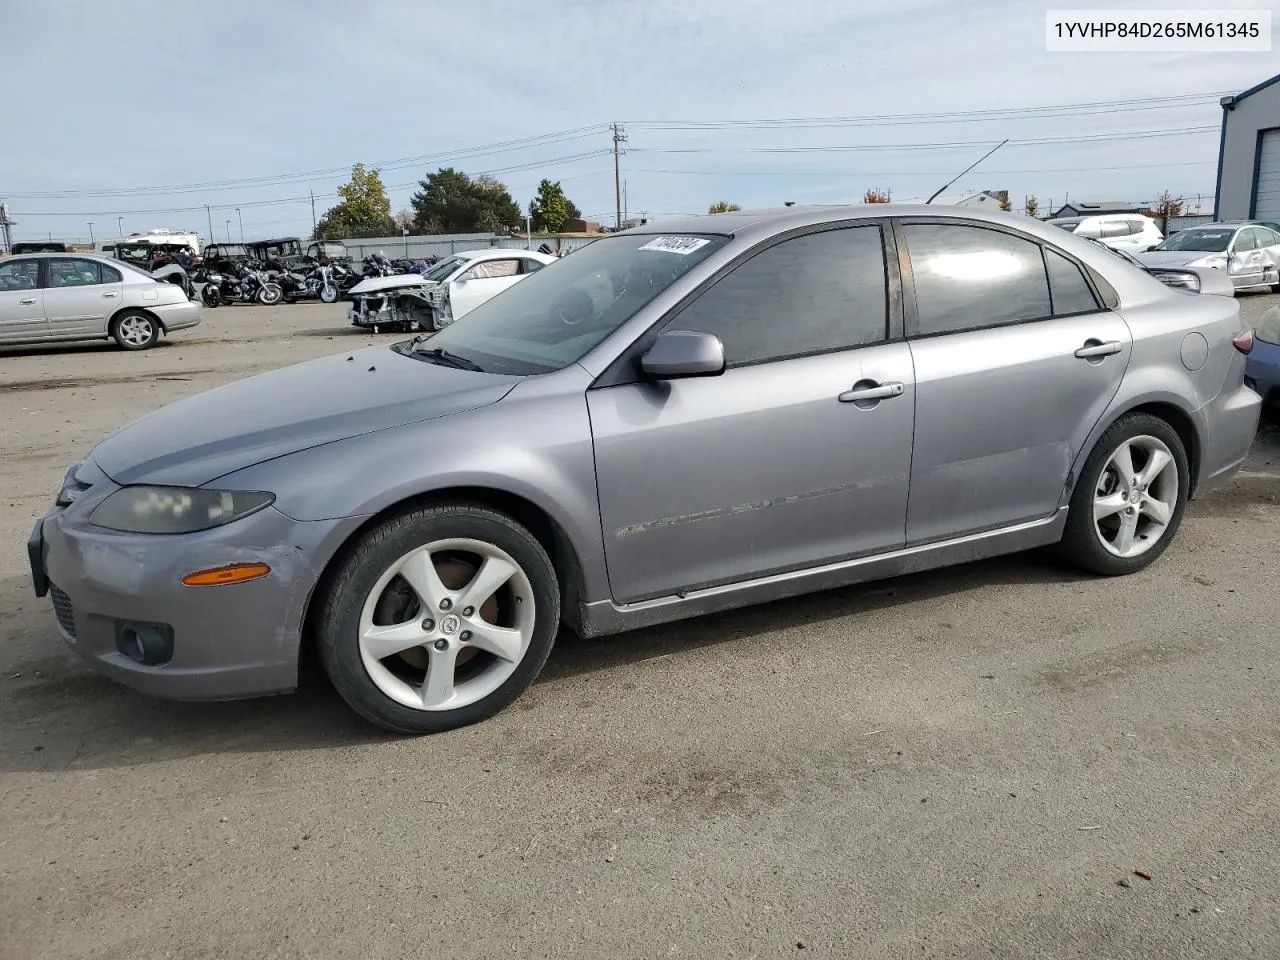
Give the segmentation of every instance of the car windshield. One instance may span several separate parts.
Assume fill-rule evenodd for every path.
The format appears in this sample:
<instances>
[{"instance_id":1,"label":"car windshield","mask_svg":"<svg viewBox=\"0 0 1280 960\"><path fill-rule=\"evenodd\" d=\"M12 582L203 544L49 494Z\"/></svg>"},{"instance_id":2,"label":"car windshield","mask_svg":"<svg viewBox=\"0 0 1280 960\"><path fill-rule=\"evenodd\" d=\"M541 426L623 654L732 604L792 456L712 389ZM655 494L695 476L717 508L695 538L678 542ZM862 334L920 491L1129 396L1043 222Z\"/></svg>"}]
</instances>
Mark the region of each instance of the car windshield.
<instances>
[{"instance_id":1,"label":"car windshield","mask_svg":"<svg viewBox=\"0 0 1280 960\"><path fill-rule=\"evenodd\" d=\"M439 262L423 274L423 279L434 281L442 281L454 271L467 261L459 257L450 257Z\"/></svg>"},{"instance_id":2,"label":"car windshield","mask_svg":"<svg viewBox=\"0 0 1280 960\"><path fill-rule=\"evenodd\" d=\"M478 306L416 347L424 353L438 348L495 374L532 375L551 372L575 363L683 275L728 241L725 236L688 236L622 235L598 240L567 258L529 275L513 287Z\"/></svg>"},{"instance_id":3,"label":"car windshield","mask_svg":"<svg viewBox=\"0 0 1280 960\"><path fill-rule=\"evenodd\" d=\"M1226 250L1235 232L1234 228L1210 229L1199 228L1183 230L1170 236L1153 249L1160 251L1188 251L1221 252Z\"/></svg>"}]
</instances>

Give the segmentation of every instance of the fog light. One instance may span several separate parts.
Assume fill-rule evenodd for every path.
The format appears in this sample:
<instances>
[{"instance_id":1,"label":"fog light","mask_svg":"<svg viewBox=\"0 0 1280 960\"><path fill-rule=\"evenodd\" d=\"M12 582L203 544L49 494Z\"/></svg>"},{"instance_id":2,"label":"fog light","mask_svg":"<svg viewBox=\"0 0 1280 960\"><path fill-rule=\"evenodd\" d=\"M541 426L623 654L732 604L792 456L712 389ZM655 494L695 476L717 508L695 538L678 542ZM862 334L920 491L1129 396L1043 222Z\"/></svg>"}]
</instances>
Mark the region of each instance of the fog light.
<instances>
[{"instance_id":1,"label":"fog light","mask_svg":"<svg viewBox=\"0 0 1280 960\"><path fill-rule=\"evenodd\" d=\"M115 637L117 650L137 663L150 666L166 663L172 658L174 650L173 633L172 627L166 624L130 621L115 621Z\"/></svg>"}]
</instances>

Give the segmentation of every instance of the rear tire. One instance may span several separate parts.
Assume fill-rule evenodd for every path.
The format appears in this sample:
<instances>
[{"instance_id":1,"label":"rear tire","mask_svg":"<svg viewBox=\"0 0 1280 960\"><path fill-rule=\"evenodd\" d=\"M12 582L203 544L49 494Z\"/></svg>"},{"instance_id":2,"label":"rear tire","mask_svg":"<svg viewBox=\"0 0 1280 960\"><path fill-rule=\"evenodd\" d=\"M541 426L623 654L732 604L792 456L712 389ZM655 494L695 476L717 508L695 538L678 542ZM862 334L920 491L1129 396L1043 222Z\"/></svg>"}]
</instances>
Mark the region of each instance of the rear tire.
<instances>
[{"instance_id":1,"label":"rear tire","mask_svg":"<svg viewBox=\"0 0 1280 960\"><path fill-rule=\"evenodd\" d=\"M110 325L110 334L120 348L132 351L148 349L156 344L160 337L160 324L155 318L141 311L125 311L113 318Z\"/></svg>"},{"instance_id":2,"label":"rear tire","mask_svg":"<svg viewBox=\"0 0 1280 960\"><path fill-rule=\"evenodd\" d=\"M280 303L283 297L283 292L280 286L274 283L269 282L264 284L259 289L256 298L260 304L269 305L274 305Z\"/></svg>"},{"instance_id":3,"label":"rear tire","mask_svg":"<svg viewBox=\"0 0 1280 960\"><path fill-rule=\"evenodd\" d=\"M357 713L386 730L403 734L436 733L484 720L508 706L534 681L551 651L560 622L559 587L553 564L536 538L511 518L481 505L458 503L417 509L392 518L369 530L338 564L319 601L317 643L320 657L336 690Z\"/></svg>"},{"instance_id":4,"label":"rear tire","mask_svg":"<svg viewBox=\"0 0 1280 960\"><path fill-rule=\"evenodd\" d=\"M1058 547L1059 554L1070 562L1098 575L1114 576L1140 572L1160 557L1176 534L1188 499L1190 480L1189 461L1181 438L1167 422L1149 413L1132 413L1121 418L1102 435L1086 462L1071 497L1065 533Z\"/></svg>"}]
</instances>

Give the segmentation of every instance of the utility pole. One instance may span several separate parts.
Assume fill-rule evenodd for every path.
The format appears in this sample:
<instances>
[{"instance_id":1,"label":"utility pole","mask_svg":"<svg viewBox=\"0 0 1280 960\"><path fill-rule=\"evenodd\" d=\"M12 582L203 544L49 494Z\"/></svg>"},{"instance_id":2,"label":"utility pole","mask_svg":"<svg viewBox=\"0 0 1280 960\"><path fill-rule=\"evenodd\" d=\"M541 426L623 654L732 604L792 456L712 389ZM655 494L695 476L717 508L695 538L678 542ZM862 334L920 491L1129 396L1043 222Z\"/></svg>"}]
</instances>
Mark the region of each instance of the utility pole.
<instances>
[{"instance_id":1,"label":"utility pole","mask_svg":"<svg viewBox=\"0 0 1280 960\"><path fill-rule=\"evenodd\" d=\"M621 229L622 217L622 209L620 167L620 144L627 142L627 135L621 125L615 122L612 125L613 154L615 167L615 190L616 224L615 229Z\"/></svg>"},{"instance_id":2,"label":"utility pole","mask_svg":"<svg viewBox=\"0 0 1280 960\"><path fill-rule=\"evenodd\" d=\"M90 243L91 249L94 245L94 235L93 231L94 221L88 221L88 223Z\"/></svg>"},{"instance_id":3,"label":"utility pole","mask_svg":"<svg viewBox=\"0 0 1280 960\"><path fill-rule=\"evenodd\" d=\"M210 208L208 204L204 204L208 220L209 238L209 243L215 242L216 238L214 234L214 229L212 225L211 214Z\"/></svg>"},{"instance_id":4,"label":"utility pole","mask_svg":"<svg viewBox=\"0 0 1280 960\"><path fill-rule=\"evenodd\" d=\"M624 222L629 222L630 219L629 214L629 210L627 200L627 183L624 178L622 191L623 197L623 216Z\"/></svg>"},{"instance_id":5,"label":"utility pole","mask_svg":"<svg viewBox=\"0 0 1280 960\"><path fill-rule=\"evenodd\" d=\"M237 214L239 221L239 227L241 239L242 244L244 241L244 235L242 214L241 213L240 208L236 207L235 211Z\"/></svg>"},{"instance_id":6,"label":"utility pole","mask_svg":"<svg viewBox=\"0 0 1280 960\"><path fill-rule=\"evenodd\" d=\"M311 210L313 222L313 238L316 238L317 224L316 216L314 191L312 190L310 193Z\"/></svg>"},{"instance_id":7,"label":"utility pole","mask_svg":"<svg viewBox=\"0 0 1280 960\"><path fill-rule=\"evenodd\" d=\"M122 216L118 216L117 220L118 222L118 239L124 239L122 221Z\"/></svg>"},{"instance_id":8,"label":"utility pole","mask_svg":"<svg viewBox=\"0 0 1280 960\"><path fill-rule=\"evenodd\" d=\"M230 229L230 219L225 219L225 226L227 242L230 243L230 236L231 238Z\"/></svg>"},{"instance_id":9,"label":"utility pole","mask_svg":"<svg viewBox=\"0 0 1280 960\"><path fill-rule=\"evenodd\" d=\"M7 254L11 249L11 238L10 227L16 223L9 218L8 208L6 203L0 201L0 249Z\"/></svg>"}]
</instances>

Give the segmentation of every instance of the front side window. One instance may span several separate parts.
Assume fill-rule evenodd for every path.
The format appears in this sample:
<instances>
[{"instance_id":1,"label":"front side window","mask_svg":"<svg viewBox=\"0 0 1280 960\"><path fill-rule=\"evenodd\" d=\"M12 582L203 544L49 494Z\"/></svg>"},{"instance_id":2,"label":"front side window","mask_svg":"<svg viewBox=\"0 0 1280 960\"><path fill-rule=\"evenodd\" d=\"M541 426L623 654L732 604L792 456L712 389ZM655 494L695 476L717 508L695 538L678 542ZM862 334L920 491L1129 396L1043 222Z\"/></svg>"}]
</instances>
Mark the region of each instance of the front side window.
<instances>
[{"instance_id":1,"label":"front side window","mask_svg":"<svg viewBox=\"0 0 1280 960\"><path fill-rule=\"evenodd\" d=\"M464 273L460 279L468 280L473 279L492 279L513 277L519 275L521 259L488 260L481 261Z\"/></svg>"},{"instance_id":2,"label":"front side window","mask_svg":"<svg viewBox=\"0 0 1280 960\"><path fill-rule=\"evenodd\" d=\"M722 341L727 365L754 363L850 348L880 342L885 338L888 309L885 257L880 227L873 225L838 229L796 237L767 248L733 270L704 293L669 324L668 329L712 333Z\"/></svg>"},{"instance_id":3,"label":"front side window","mask_svg":"<svg viewBox=\"0 0 1280 960\"><path fill-rule=\"evenodd\" d=\"M916 223L904 227L912 267L918 318L918 335L930 335L978 329L1045 317L1052 313L1048 280L1039 244L995 230L964 225Z\"/></svg>"},{"instance_id":4,"label":"front side window","mask_svg":"<svg viewBox=\"0 0 1280 960\"><path fill-rule=\"evenodd\" d=\"M578 361L665 290L725 244L728 238L717 235L681 235L663 236L622 234L597 240L559 263L555 270L541 270L475 308L411 350L424 355L438 348L490 372L525 376L553 372Z\"/></svg>"},{"instance_id":5,"label":"front side window","mask_svg":"<svg viewBox=\"0 0 1280 960\"><path fill-rule=\"evenodd\" d=\"M11 260L7 262L0 261L0 291L20 291L36 289L38 285L38 260Z\"/></svg>"},{"instance_id":6,"label":"front side window","mask_svg":"<svg viewBox=\"0 0 1280 960\"><path fill-rule=\"evenodd\" d=\"M65 288L100 284L101 280L98 264L94 261L77 258L55 258L49 260L49 288Z\"/></svg>"},{"instance_id":7,"label":"front side window","mask_svg":"<svg viewBox=\"0 0 1280 960\"><path fill-rule=\"evenodd\" d=\"M1252 230L1247 228L1238 231L1235 237L1233 248L1234 252L1240 252L1249 251L1257 248L1256 239Z\"/></svg>"}]
</instances>

